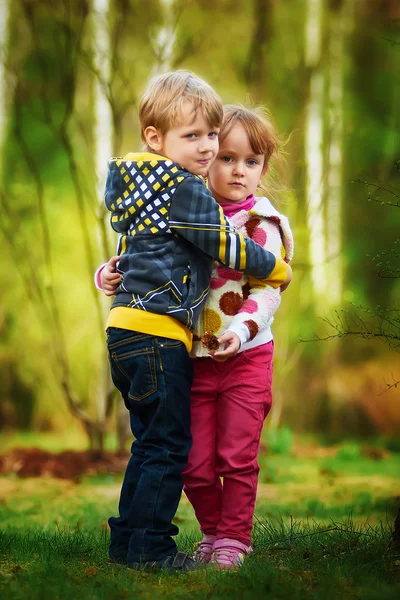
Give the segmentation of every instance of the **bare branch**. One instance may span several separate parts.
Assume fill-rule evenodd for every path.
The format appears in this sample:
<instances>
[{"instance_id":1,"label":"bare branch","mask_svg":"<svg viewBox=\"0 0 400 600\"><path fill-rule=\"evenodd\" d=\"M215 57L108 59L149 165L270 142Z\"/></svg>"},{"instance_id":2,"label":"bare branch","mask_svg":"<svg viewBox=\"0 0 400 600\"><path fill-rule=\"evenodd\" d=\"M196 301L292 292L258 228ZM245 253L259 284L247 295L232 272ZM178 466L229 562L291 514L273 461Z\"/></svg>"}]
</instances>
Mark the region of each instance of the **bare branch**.
<instances>
[{"instance_id":1,"label":"bare branch","mask_svg":"<svg viewBox=\"0 0 400 600\"><path fill-rule=\"evenodd\" d=\"M372 197L370 191L368 194L368 200L376 202L383 205L400 208L400 193L376 183L372 182L364 181L360 179L352 180L352 183L359 183L364 185L367 187L372 187L377 192L381 191L390 195L394 197L398 202L382 201L380 198Z\"/></svg>"}]
</instances>

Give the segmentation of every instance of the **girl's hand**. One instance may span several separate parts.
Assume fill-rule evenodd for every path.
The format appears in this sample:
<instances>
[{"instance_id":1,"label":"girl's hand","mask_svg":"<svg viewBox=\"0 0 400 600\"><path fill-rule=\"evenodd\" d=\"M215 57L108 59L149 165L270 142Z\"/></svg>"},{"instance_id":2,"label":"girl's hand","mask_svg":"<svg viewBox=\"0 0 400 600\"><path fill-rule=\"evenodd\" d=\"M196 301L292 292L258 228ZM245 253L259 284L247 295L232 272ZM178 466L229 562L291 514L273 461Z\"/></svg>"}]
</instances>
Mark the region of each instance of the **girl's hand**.
<instances>
[{"instance_id":1,"label":"girl's hand","mask_svg":"<svg viewBox=\"0 0 400 600\"><path fill-rule=\"evenodd\" d=\"M287 278L284 284L280 286L280 291L282 292L286 290L286 289L289 285L292 279L292 270L290 265L288 264L287 263L288 271Z\"/></svg>"},{"instance_id":2,"label":"girl's hand","mask_svg":"<svg viewBox=\"0 0 400 600\"><path fill-rule=\"evenodd\" d=\"M121 258L119 256L115 256L110 259L102 270L100 276L101 283L104 293L108 296L113 296L121 282L122 278L121 274L117 272L117 264Z\"/></svg>"},{"instance_id":3,"label":"girl's hand","mask_svg":"<svg viewBox=\"0 0 400 600\"><path fill-rule=\"evenodd\" d=\"M223 362L232 357L236 355L240 348L241 344L240 339L238 335L228 330L218 339L220 345L225 349L219 350L209 355L212 357L212 358L218 362Z\"/></svg>"}]
</instances>

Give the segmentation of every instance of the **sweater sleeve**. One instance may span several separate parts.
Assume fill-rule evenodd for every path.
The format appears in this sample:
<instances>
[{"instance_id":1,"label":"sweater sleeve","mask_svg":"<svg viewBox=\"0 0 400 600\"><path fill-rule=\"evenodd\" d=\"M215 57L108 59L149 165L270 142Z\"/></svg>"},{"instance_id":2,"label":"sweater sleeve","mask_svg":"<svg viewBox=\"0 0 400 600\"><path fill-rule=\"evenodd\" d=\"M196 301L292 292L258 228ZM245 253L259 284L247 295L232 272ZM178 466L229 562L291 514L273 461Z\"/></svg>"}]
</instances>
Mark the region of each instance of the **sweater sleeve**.
<instances>
[{"instance_id":1,"label":"sweater sleeve","mask_svg":"<svg viewBox=\"0 0 400 600\"><path fill-rule=\"evenodd\" d=\"M275 289L268 285L260 289L260 287L263 282L254 278L249 278L256 283L256 287L250 288L250 293L240 310L233 318L227 330L236 333L239 337L242 344L252 340L259 333L265 330L268 326L272 317L279 307L281 302L281 295L279 289Z\"/></svg>"},{"instance_id":2,"label":"sweater sleeve","mask_svg":"<svg viewBox=\"0 0 400 600\"><path fill-rule=\"evenodd\" d=\"M98 290L103 291L103 289L101 281L101 274L105 267L106 267L107 263L103 263L103 264L99 266L95 272L94 277L94 281L95 285Z\"/></svg>"},{"instance_id":3,"label":"sweater sleeve","mask_svg":"<svg viewBox=\"0 0 400 600\"><path fill-rule=\"evenodd\" d=\"M259 333L265 330L268 326L274 314L280 306L281 300L280 289L275 289L269 285L267 280L257 279L251 276L247 278L248 295L239 311L233 318L228 329L238 335L242 343L252 340ZM273 251L278 254L280 245L282 247L281 235L279 227L277 223L271 220L261 218L256 229L250 228L249 232L256 239L263 243L263 247Z\"/></svg>"},{"instance_id":4,"label":"sweater sleeve","mask_svg":"<svg viewBox=\"0 0 400 600\"><path fill-rule=\"evenodd\" d=\"M174 231L226 267L237 270L261 279L266 279L272 287L277 288L285 282L287 277L287 264L281 259L276 257L270 252L266 251L252 240L247 239L232 226L225 217L221 208L216 202L209 191L199 179L187 177L177 188L171 202L169 226Z\"/></svg>"}]
</instances>

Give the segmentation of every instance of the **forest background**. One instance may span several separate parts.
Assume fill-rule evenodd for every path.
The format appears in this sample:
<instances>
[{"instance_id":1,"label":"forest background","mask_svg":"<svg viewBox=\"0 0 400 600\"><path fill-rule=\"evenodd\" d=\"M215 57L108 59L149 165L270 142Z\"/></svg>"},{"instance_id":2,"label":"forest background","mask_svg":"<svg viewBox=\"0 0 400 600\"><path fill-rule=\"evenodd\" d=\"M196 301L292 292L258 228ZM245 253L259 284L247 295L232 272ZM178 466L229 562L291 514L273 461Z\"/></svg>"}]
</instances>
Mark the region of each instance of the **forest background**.
<instances>
[{"instance_id":1,"label":"forest background","mask_svg":"<svg viewBox=\"0 0 400 600\"><path fill-rule=\"evenodd\" d=\"M126 420L109 379L103 329L110 301L94 288L93 274L97 266L114 254L116 242L102 198L108 158L140 148L137 113L139 98L151 74L179 68L191 69L212 84L226 103L264 104L286 143L285 187L276 168L274 199L279 209L290 217L296 243L293 282L286 292L274 325L276 348L273 410L267 425L272 431L285 427L297 432L313 432L335 442L349 437L394 440L400 431L399 300L399 240L400 4L394 0L174 0L0 0L0 136L1 154L0 181L0 290L0 435L5 439L19 432L33 432L38 439L50 431L71 447L123 447L126 439Z\"/></svg>"}]
</instances>

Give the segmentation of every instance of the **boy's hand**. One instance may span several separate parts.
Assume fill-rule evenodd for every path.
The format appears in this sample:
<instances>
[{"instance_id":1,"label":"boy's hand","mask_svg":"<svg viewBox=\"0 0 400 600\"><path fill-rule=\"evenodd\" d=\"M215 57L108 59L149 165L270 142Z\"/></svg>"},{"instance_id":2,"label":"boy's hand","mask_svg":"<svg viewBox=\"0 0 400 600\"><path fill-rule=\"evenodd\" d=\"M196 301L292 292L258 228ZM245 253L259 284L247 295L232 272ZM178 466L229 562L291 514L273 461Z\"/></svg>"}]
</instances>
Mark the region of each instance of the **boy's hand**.
<instances>
[{"instance_id":1,"label":"boy's hand","mask_svg":"<svg viewBox=\"0 0 400 600\"><path fill-rule=\"evenodd\" d=\"M225 349L219 350L211 354L212 358L218 362L223 362L237 354L240 348L241 344L240 337L239 339L238 335L228 330L218 339L220 345Z\"/></svg>"},{"instance_id":2,"label":"boy's hand","mask_svg":"<svg viewBox=\"0 0 400 600\"><path fill-rule=\"evenodd\" d=\"M117 264L121 258L118 256L113 256L107 263L104 268L101 272L100 277L102 288L104 292L108 297L114 295L117 289L120 284L122 279L122 275L117 272Z\"/></svg>"},{"instance_id":3,"label":"boy's hand","mask_svg":"<svg viewBox=\"0 0 400 600\"><path fill-rule=\"evenodd\" d=\"M282 292L286 290L286 289L289 285L292 279L292 270L290 265L288 264L287 263L288 271L287 278L284 284L280 286L280 291Z\"/></svg>"}]
</instances>

